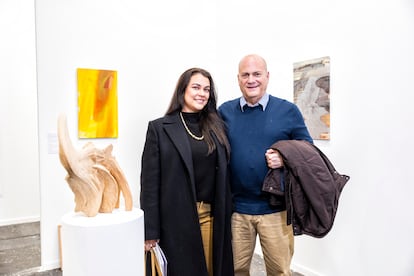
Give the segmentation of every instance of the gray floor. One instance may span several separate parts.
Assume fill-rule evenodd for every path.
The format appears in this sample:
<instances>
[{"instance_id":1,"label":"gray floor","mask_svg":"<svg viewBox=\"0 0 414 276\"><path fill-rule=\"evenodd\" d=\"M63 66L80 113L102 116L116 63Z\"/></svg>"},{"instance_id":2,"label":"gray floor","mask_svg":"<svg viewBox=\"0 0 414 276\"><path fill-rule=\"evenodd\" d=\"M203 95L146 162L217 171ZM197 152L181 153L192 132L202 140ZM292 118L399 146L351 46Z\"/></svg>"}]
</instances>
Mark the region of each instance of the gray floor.
<instances>
[{"instance_id":1,"label":"gray floor","mask_svg":"<svg viewBox=\"0 0 414 276\"><path fill-rule=\"evenodd\" d=\"M61 276L62 272L60 269L38 272L41 264L40 253L40 222L34 222L32 223L28 223L15 225L3 226L0 227L0 275L5 276ZM252 262L251 271L251 276L266 276L263 259L260 255L255 254ZM298 273L294 273L293 276L306 276Z\"/></svg>"},{"instance_id":2,"label":"gray floor","mask_svg":"<svg viewBox=\"0 0 414 276\"><path fill-rule=\"evenodd\" d=\"M255 254L252 261L251 268L250 272L251 276L266 276L265 266L264 263L263 259L260 255L256 254ZM293 272L292 276L305 276L305 275L295 272Z\"/></svg>"},{"instance_id":3,"label":"gray floor","mask_svg":"<svg viewBox=\"0 0 414 276\"><path fill-rule=\"evenodd\" d=\"M26 270L33 267L39 267L41 263L40 258L40 227L39 222L38 222L4 226L0 227L0 275L15 275L11 273Z\"/></svg>"},{"instance_id":4,"label":"gray floor","mask_svg":"<svg viewBox=\"0 0 414 276\"><path fill-rule=\"evenodd\" d=\"M0 275L9 276L58 276L63 275L59 269L48 271L39 272L41 264L40 243L40 222L33 222L31 223L25 223L13 225L1 226L0 229Z\"/></svg>"}]
</instances>

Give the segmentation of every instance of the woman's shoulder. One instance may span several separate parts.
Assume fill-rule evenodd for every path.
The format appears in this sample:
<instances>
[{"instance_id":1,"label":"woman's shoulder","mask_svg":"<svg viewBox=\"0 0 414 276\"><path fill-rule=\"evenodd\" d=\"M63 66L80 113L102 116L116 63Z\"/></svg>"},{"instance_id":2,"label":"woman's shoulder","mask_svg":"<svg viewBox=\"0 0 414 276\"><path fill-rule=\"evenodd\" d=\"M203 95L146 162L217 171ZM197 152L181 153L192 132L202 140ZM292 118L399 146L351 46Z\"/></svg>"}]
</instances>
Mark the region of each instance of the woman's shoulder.
<instances>
[{"instance_id":1,"label":"woman's shoulder","mask_svg":"<svg viewBox=\"0 0 414 276\"><path fill-rule=\"evenodd\" d=\"M149 120L149 124L158 125L162 125L167 123L175 122L177 119L177 113L172 113L174 114L168 114L158 118L154 119L150 121Z\"/></svg>"}]
</instances>

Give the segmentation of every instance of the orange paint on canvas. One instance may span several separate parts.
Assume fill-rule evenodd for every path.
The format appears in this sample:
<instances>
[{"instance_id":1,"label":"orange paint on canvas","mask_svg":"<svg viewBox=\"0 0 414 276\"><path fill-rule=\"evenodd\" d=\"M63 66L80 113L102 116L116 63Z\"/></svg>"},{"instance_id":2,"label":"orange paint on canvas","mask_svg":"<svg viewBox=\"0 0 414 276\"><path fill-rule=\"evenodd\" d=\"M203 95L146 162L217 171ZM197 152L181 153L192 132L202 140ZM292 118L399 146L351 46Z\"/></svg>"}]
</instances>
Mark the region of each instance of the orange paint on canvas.
<instances>
[{"instance_id":1,"label":"orange paint on canvas","mask_svg":"<svg viewBox=\"0 0 414 276\"><path fill-rule=\"evenodd\" d=\"M78 87L78 138L116 138L118 135L118 114L117 91L117 72L109 70L81 69L77 69Z\"/></svg>"}]
</instances>

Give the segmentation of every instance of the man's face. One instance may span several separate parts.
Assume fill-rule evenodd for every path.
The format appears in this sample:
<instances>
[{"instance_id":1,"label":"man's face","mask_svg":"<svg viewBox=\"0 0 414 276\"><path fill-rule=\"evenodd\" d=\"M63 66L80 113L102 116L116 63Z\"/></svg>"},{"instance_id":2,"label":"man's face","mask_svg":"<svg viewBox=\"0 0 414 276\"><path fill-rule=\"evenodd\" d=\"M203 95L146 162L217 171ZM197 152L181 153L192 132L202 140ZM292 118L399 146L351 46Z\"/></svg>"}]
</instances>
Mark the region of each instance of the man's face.
<instances>
[{"instance_id":1,"label":"man's face","mask_svg":"<svg viewBox=\"0 0 414 276\"><path fill-rule=\"evenodd\" d=\"M242 93L244 97L248 103L253 104L257 103L265 93L266 91L269 79L269 74L267 70L265 62L259 58L255 57L246 57L240 62L239 67L238 82Z\"/></svg>"}]
</instances>

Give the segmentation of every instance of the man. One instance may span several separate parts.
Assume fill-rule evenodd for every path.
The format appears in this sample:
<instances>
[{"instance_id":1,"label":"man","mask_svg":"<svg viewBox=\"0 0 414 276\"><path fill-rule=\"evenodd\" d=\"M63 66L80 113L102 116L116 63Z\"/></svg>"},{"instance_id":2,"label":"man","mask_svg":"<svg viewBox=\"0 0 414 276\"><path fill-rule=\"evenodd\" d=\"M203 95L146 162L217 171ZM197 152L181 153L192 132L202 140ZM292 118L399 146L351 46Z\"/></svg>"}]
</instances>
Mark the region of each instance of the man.
<instances>
[{"instance_id":1,"label":"man","mask_svg":"<svg viewBox=\"0 0 414 276\"><path fill-rule=\"evenodd\" d=\"M269 204L269 196L262 191L263 181L268 170L283 167L283 161L277 151L269 149L272 144L281 140L305 140L313 142L305 125L302 115L296 105L285 100L269 95L266 91L269 79L269 74L265 60L256 54L243 57L239 64L238 82L242 93L242 97L226 102L220 106L219 111L227 125L229 140L231 147L231 178L234 208L232 218L232 227L235 275L240 276L249 275L250 266L256 242L256 236L259 236L266 267L267 275L291 275L290 265L294 249L294 241L292 227L287 225L286 210L284 203L276 207Z\"/></svg>"}]
</instances>

